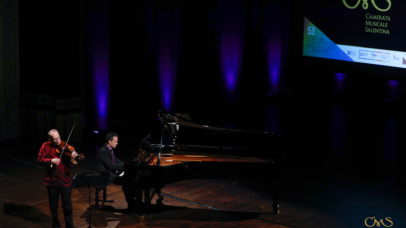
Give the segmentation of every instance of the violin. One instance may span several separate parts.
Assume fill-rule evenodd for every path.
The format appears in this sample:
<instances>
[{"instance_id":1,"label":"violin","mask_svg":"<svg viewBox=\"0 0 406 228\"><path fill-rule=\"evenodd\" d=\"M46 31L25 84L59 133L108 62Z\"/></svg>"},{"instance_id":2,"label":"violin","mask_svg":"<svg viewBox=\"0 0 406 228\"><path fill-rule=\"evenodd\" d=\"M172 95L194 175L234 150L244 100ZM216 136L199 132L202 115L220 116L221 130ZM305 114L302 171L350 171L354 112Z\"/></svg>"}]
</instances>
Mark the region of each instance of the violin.
<instances>
[{"instance_id":1,"label":"violin","mask_svg":"<svg viewBox=\"0 0 406 228\"><path fill-rule=\"evenodd\" d=\"M68 144L67 145L65 141L61 141L61 143L57 146L56 151L56 153L61 154L61 158L62 156L61 152L62 153L63 151L63 155L70 157L73 152L75 152L75 148L72 146ZM81 159L80 160L84 159L84 155L80 153L76 152L78 154L77 158ZM72 163L76 165L78 163L74 159Z\"/></svg>"}]
</instances>

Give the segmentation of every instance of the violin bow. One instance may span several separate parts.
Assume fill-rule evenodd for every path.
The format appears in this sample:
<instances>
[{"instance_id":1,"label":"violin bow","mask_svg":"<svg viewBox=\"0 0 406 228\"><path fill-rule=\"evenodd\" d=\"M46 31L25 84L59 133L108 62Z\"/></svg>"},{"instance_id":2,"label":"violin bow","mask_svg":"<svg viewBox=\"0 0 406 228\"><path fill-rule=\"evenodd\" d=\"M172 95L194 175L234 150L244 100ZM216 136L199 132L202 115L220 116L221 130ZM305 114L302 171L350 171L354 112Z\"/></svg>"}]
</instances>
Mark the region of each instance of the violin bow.
<instances>
[{"instance_id":1,"label":"violin bow","mask_svg":"<svg viewBox=\"0 0 406 228\"><path fill-rule=\"evenodd\" d=\"M65 149L68 144L68 142L70 138L76 124L75 122L74 125L73 125L68 137L63 148L61 153L60 158L61 159L63 155Z\"/></svg>"}]
</instances>

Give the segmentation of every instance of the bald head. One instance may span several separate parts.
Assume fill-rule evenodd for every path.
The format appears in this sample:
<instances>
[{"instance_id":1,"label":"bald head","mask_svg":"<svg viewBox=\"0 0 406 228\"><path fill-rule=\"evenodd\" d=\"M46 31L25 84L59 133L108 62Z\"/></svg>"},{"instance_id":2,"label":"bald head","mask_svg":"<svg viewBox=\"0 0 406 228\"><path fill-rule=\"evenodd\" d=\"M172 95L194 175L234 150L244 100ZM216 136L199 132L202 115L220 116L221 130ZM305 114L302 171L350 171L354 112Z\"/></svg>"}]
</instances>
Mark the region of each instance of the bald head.
<instances>
[{"instance_id":1,"label":"bald head","mask_svg":"<svg viewBox=\"0 0 406 228\"><path fill-rule=\"evenodd\" d=\"M60 136L58 131L55 129L51 129L48 133L49 140L55 145L59 145L61 142Z\"/></svg>"}]
</instances>

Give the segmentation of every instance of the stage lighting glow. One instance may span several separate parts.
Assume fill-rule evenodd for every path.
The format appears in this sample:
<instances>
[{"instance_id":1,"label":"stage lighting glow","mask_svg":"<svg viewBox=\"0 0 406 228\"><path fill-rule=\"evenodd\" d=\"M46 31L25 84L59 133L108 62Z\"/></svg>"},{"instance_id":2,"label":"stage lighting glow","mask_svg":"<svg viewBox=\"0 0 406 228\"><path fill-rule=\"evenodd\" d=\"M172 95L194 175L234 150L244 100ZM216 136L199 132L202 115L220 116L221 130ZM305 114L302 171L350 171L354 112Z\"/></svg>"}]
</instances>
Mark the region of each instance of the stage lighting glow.
<instances>
[{"instance_id":1,"label":"stage lighting glow","mask_svg":"<svg viewBox=\"0 0 406 228\"><path fill-rule=\"evenodd\" d=\"M389 99L396 99L401 95L402 91L399 81L393 80L388 80L387 89L387 95Z\"/></svg>"},{"instance_id":2,"label":"stage lighting glow","mask_svg":"<svg viewBox=\"0 0 406 228\"><path fill-rule=\"evenodd\" d=\"M390 87L396 89L398 87L399 83L399 81L391 80L388 81Z\"/></svg>"},{"instance_id":3,"label":"stage lighting glow","mask_svg":"<svg viewBox=\"0 0 406 228\"><path fill-rule=\"evenodd\" d=\"M342 84L344 80L346 75L342 73L335 73L336 79L337 82L341 84Z\"/></svg>"},{"instance_id":4,"label":"stage lighting glow","mask_svg":"<svg viewBox=\"0 0 406 228\"><path fill-rule=\"evenodd\" d=\"M94 88L96 99L96 103L98 118L98 124L100 128L104 130L107 129L108 106L109 102L109 89L108 91L109 82L108 63L107 56L99 55L100 60L96 61L95 65L93 66L94 72L93 78L94 82ZM109 53L104 53L107 55Z\"/></svg>"},{"instance_id":5,"label":"stage lighting glow","mask_svg":"<svg viewBox=\"0 0 406 228\"><path fill-rule=\"evenodd\" d=\"M217 29L218 41L220 56L219 54L222 76L224 83L225 92L225 97L228 102L236 102L239 98L239 94L238 87L242 62L243 50L245 38L246 18L246 6L244 1L236 1L222 0L218 2L219 5L217 23Z\"/></svg>"},{"instance_id":6,"label":"stage lighting glow","mask_svg":"<svg viewBox=\"0 0 406 228\"><path fill-rule=\"evenodd\" d=\"M346 76L346 74L340 73L335 73L336 85L336 91L338 92L342 92L344 88L344 83Z\"/></svg>"},{"instance_id":7,"label":"stage lighting glow","mask_svg":"<svg viewBox=\"0 0 406 228\"><path fill-rule=\"evenodd\" d=\"M90 70L93 88L96 113L96 124L98 129L105 130L108 128L109 94L109 29L108 25L109 23L108 9L99 9L97 10L90 10L88 17L88 25L87 29L88 33L88 51Z\"/></svg>"},{"instance_id":8,"label":"stage lighting glow","mask_svg":"<svg viewBox=\"0 0 406 228\"><path fill-rule=\"evenodd\" d=\"M162 97L163 107L165 111L170 111L172 103L172 97L175 78L175 70L174 61L172 61L171 57L171 53L168 48L163 48L161 51L159 59L159 70L160 82Z\"/></svg>"},{"instance_id":9,"label":"stage lighting glow","mask_svg":"<svg viewBox=\"0 0 406 228\"><path fill-rule=\"evenodd\" d=\"M161 100L164 111L171 111L174 98L173 99L176 83L178 58L180 50L180 38L182 18L180 11L163 7L165 8L159 10L155 16L156 24L155 44L156 52L161 96Z\"/></svg>"},{"instance_id":10,"label":"stage lighting glow","mask_svg":"<svg viewBox=\"0 0 406 228\"><path fill-rule=\"evenodd\" d=\"M274 39L276 40L271 41L269 45L268 62L268 71L270 87L270 91L273 93L277 93L279 88L280 77L281 57L281 43L279 39Z\"/></svg>"},{"instance_id":11,"label":"stage lighting glow","mask_svg":"<svg viewBox=\"0 0 406 228\"><path fill-rule=\"evenodd\" d=\"M222 39L221 49L222 69L225 82L226 90L229 92L234 92L236 88L237 83L240 69L242 47L240 38L236 35L232 36L232 35L225 36Z\"/></svg>"}]
</instances>

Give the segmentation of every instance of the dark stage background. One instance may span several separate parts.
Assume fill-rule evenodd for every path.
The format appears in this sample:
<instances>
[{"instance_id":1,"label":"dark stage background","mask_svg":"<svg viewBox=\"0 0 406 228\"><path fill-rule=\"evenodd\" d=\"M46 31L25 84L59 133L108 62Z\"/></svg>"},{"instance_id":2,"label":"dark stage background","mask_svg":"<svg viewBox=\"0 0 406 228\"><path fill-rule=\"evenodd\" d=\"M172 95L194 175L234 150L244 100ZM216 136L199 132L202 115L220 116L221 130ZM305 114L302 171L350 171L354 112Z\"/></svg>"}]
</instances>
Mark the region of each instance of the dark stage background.
<instances>
[{"instance_id":1,"label":"dark stage background","mask_svg":"<svg viewBox=\"0 0 406 228\"><path fill-rule=\"evenodd\" d=\"M238 128L282 132L277 119L272 120L267 117L269 110L277 110L275 101L285 92L284 81L289 70L287 65L289 34L289 4L276 1L205 1L198 4L187 1L142 1L121 3L110 1L75 1L58 3L21 1L20 7L21 57L21 81L22 105L28 114L22 117L23 125L32 125L33 133L21 132L25 136L37 138L40 133L59 122L58 114L71 115L72 98L78 104L76 110L81 116L80 122L82 135L77 141L90 136L92 131L124 131L134 137L147 133L151 124L156 122L156 111L189 112L196 123ZM236 72L232 77L235 82L232 89L227 88L224 70L227 56L238 56L232 66ZM32 123L31 109L38 96L46 115L51 115L51 119L41 117L40 123ZM106 106L104 125L97 121L101 118L99 99L100 93L109 93L104 97ZM271 58L275 58L277 83L272 87L269 76ZM170 107L165 103L163 91L166 84L170 87ZM59 124L68 133L73 120L68 120ZM95 64L98 58L105 62L105 71L100 71ZM276 49L275 57L267 50L271 41L275 43ZM236 51L226 51L228 41ZM169 70L165 70L164 61L169 61ZM107 81L103 86L99 81ZM165 56L165 49L169 54Z\"/></svg>"},{"instance_id":2,"label":"dark stage background","mask_svg":"<svg viewBox=\"0 0 406 228\"><path fill-rule=\"evenodd\" d=\"M196 123L233 128L274 132L282 135L288 146L287 157L290 164L299 164L293 172L299 173L304 169L318 169L325 166L338 167L337 173L353 172L362 174L366 181L390 182L397 189L402 177L406 137L404 79L400 77L392 78L390 68L383 74L375 74L368 69L335 68L326 63L318 66L303 64L298 56L301 52L302 17L295 10L295 1L260 0L250 1L126 1L87 0L49 1L19 0L21 137L27 140L44 141L48 130L55 127L59 129L62 137L67 137L73 123L77 124L72 143L100 142L107 131L119 132L121 148L138 147L141 139L149 133L157 121L156 111L188 112ZM226 67L234 69L233 84L227 84ZM229 58L234 61L227 67ZM122 156L132 157L123 151ZM399 200L404 203L404 195Z\"/></svg>"},{"instance_id":3,"label":"dark stage background","mask_svg":"<svg viewBox=\"0 0 406 228\"><path fill-rule=\"evenodd\" d=\"M155 114L158 110L190 113L194 122L211 125L276 132L288 139L296 157L316 158L323 157L349 157L356 160L374 159L395 161L402 157L404 129L402 105L404 101L403 80L398 78L393 82L388 69L386 76L364 73L359 70L329 68L327 63L319 67L301 64L298 58L300 40L297 31L301 21L292 1L205 1L198 4L187 1L140 1L129 3L102 1L37 2L20 1L20 53L23 137L40 138L50 127L61 126L67 133L76 119L79 126L77 142L92 136L92 131L106 132L111 130L122 132L123 137L137 141L149 132L156 119ZM222 71L224 54L221 44L226 33L238 38L240 53L234 52L229 55L240 55L239 66L233 91L228 90ZM97 84L105 90L105 110L104 125L97 121L101 115L98 106ZM163 78L160 48L168 51L170 80ZM171 85L170 106L165 106L162 84ZM98 55L104 58L105 72L97 72L94 62ZM277 54L272 54L271 42L277 43ZM96 82L107 80L105 85ZM278 73L270 76L275 69Z\"/></svg>"}]
</instances>

